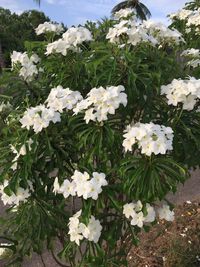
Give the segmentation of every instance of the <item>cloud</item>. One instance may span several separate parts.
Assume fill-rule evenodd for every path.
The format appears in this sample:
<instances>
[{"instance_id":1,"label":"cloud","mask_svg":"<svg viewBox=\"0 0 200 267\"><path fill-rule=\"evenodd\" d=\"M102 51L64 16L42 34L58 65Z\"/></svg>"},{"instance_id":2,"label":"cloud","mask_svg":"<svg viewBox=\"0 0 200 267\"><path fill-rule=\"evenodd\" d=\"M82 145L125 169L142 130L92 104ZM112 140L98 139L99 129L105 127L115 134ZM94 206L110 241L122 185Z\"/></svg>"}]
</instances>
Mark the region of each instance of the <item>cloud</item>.
<instances>
[{"instance_id":1,"label":"cloud","mask_svg":"<svg viewBox=\"0 0 200 267\"><path fill-rule=\"evenodd\" d=\"M20 6L18 2L20 1L14 0L0 0L0 6L1 6L6 9L10 9L13 13L14 12L18 14L21 14L23 11L23 9L21 5Z\"/></svg>"},{"instance_id":2,"label":"cloud","mask_svg":"<svg viewBox=\"0 0 200 267\"><path fill-rule=\"evenodd\" d=\"M153 0L155 1L149 0L143 0L142 2L151 10L153 15L153 13L158 14L164 16L166 16L171 13L180 9L184 6L187 1L185 0L180 0L176 1L172 0Z\"/></svg>"}]
</instances>

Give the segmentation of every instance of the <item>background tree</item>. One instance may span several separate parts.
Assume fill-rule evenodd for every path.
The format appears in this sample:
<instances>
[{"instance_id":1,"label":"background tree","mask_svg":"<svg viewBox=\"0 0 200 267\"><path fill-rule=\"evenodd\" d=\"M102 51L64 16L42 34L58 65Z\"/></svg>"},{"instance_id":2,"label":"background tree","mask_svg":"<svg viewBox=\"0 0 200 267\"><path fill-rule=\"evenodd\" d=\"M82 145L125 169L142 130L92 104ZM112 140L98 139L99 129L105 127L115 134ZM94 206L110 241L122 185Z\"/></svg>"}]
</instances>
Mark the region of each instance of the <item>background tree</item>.
<instances>
[{"instance_id":1,"label":"background tree","mask_svg":"<svg viewBox=\"0 0 200 267\"><path fill-rule=\"evenodd\" d=\"M4 60L2 49L1 40L0 42L0 71L3 67L4 68L5 65Z\"/></svg>"},{"instance_id":2,"label":"background tree","mask_svg":"<svg viewBox=\"0 0 200 267\"><path fill-rule=\"evenodd\" d=\"M0 8L0 41L3 57L0 58L1 66L3 66L4 61L7 66L10 62L10 53L14 50L20 51L24 51L24 45L25 41L29 40L34 41L39 40L43 40L43 37L38 37L35 33L35 28L40 24L50 20L44 13L35 10L25 11L20 15L13 13L8 9Z\"/></svg>"},{"instance_id":3,"label":"background tree","mask_svg":"<svg viewBox=\"0 0 200 267\"><path fill-rule=\"evenodd\" d=\"M112 14L113 14L121 9L130 8L135 9L136 14L138 18L142 20L146 20L151 17L151 13L149 9L142 3L138 0L128 0L121 2L115 6L112 10Z\"/></svg>"}]
</instances>

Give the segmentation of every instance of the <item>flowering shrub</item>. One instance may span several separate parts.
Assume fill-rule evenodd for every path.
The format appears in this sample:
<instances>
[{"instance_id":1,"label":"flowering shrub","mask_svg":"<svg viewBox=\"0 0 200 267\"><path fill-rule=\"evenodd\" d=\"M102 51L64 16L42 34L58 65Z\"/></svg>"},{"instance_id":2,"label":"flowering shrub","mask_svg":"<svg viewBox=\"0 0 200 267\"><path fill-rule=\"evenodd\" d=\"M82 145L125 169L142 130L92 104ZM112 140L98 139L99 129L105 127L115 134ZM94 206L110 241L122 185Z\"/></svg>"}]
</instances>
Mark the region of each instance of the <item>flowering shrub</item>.
<instances>
[{"instance_id":1,"label":"flowering shrub","mask_svg":"<svg viewBox=\"0 0 200 267\"><path fill-rule=\"evenodd\" d=\"M69 266L127 266L126 256L130 248L130 244L138 244L137 234L141 231L146 230L160 218L171 222L175 216L172 207L166 200L166 194L171 191L175 192L177 185L187 180L189 168L200 166L199 150L200 146L199 75L195 67L182 67L186 56L199 56L199 51L191 50L191 44L184 40L185 33L151 21L138 23L130 9L116 13L115 18L96 23L88 22L83 26L69 28L60 39L61 27L57 25L43 24L36 29L37 34L46 34L47 42L27 43L27 53L13 52L12 57L12 71L4 73L0 78L1 87L3 91L1 107L0 170L0 192L3 203L9 205L9 211L2 222L1 234L10 244L13 251L12 264L20 261L33 251L41 253L45 246L52 252L57 262L67 262ZM54 252L54 244L58 239L63 248L57 256Z\"/></svg>"}]
</instances>

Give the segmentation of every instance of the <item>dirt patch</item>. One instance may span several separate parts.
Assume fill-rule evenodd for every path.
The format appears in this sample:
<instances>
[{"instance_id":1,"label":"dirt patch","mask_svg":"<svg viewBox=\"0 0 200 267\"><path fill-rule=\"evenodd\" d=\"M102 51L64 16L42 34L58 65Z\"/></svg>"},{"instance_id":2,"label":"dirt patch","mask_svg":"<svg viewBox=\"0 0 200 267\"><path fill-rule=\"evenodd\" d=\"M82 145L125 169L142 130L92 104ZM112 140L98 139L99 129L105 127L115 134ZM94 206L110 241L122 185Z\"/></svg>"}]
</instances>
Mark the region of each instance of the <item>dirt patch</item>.
<instances>
[{"instance_id":1,"label":"dirt patch","mask_svg":"<svg viewBox=\"0 0 200 267\"><path fill-rule=\"evenodd\" d=\"M175 210L175 221L172 223L160 221L147 233L140 233L140 243L138 247L133 247L131 251L128 256L129 262L129 267L200 267L200 200L192 203L189 202L182 205L177 206Z\"/></svg>"}]
</instances>

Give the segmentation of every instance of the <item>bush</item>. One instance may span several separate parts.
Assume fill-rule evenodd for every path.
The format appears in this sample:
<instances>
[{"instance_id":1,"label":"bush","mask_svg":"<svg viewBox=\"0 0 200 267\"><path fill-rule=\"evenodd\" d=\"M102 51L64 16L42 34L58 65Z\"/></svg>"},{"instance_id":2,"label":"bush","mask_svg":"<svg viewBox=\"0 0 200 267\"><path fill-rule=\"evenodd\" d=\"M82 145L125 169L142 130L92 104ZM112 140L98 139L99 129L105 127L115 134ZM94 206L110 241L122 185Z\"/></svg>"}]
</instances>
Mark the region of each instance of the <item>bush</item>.
<instances>
[{"instance_id":1,"label":"bush","mask_svg":"<svg viewBox=\"0 0 200 267\"><path fill-rule=\"evenodd\" d=\"M0 149L1 172L0 187L3 202L10 205L6 218L2 220L1 232L13 251L12 265L22 261L25 255L29 255L34 251L40 254L45 246L53 252L55 240L59 240L64 249L55 257L73 266L127 266L126 256L132 244L138 244L137 234L155 224L157 216L172 222L174 215L172 207L168 202L159 208L158 201L163 201L169 191L175 192L178 183L183 183L188 177L189 168L199 166L200 126L199 100L200 96L200 82L196 68L184 67L181 52L188 47L180 33L161 24L148 21L141 24L137 23L132 13L128 12L128 19L124 21L123 15L118 14L118 19L106 19L97 23L87 22L84 26L69 28L59 40L57 34L62 30L60 26L47 23L38 27L37 34L44 33L47 41L26 43L27 53L12 52L12 71L3 74L1 78L2 98Z\"/></svg>"}]
</instances>

